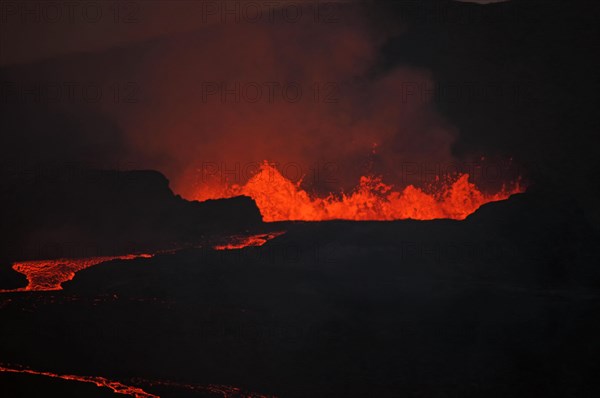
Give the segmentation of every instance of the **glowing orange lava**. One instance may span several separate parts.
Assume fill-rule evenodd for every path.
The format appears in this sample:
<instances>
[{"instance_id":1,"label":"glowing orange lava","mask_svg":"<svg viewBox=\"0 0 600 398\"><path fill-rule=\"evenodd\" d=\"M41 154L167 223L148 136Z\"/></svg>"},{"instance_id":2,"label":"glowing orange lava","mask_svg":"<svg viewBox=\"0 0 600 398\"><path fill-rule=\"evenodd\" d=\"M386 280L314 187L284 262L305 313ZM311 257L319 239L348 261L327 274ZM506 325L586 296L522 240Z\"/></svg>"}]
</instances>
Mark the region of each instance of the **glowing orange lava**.
<instances>
[{"instance_id":1,"label":"glowing orange lava","mask_svg":"<svg viewBox=\"0 0 600 398\"><path fill-rule=\"evenodd\" d=\"M96 257L75 259L66 259L35 261L19 262L13 264L12 268L16 271L26 276L29 284L23 288L8 290L0 290L1 293L23 291L51 291L62 290L62 283L73 279L76 272L107 261L116 260L130 260L138 258L152 258L153 254L127 254L129 255Z\"/></svg>"},{"instance_id":2,"label":"glowing orange lava","mask_svg":"<svg viewBox=\"0 0 600 398\"><path fill-rule=\"evenodd\" d=\"M33 370L20 366L7 367L0 364L0 372L13 373L21 373L60 379L64 380L94 384L101 388L107 388L111 390L116 394L127 395L137 398L160 398L160 396L145 391L141 388L128 385L102 377L92 376L85 376L62 374ZM208 385L185 384L168 381L154 381L139 379L135 379L141 384L153 387L159 386L166 387L172 387L198 393L209 394L226 398L276 398L271 395L265 395L248 392L236 387L212 384Z\"/></svg>"},{"instance_id":3,"label":"glowing orange lava","mask_svg":"<svg viewBox=\"0 0 600 398\"><path fill-rule=\"evenodd\" d=\"M231 240L229 243L221 245L214 246L214 250L232 250L241 249L246 247L257 246L262 246L268 241L284 234L286 232L282 231L280 232L276 232L270 233L260 234L249 236L235 236L230 238Z\"/></svg>"},{"instance_id":4,"label":"glowing orange lava","mask_svg":"<svg viewBox=\"0 0 600 398\"><path fill-rule=\"evenodd\" d=\"M245 195L253 198L259 208L265 222L284 221L318 221L338 219L351 220L388 220L411 219L421 220L442 219L451 219L462 220L475 211L483 204L506 199L512 195L525 191L517 181L510 189L503 187L500 192L493 194L484 194L473 183L469 182L469 174L463 174L439 187L432 192L427 192L410 184L401 191L394 190L393 186L385 184L380 177L362 176L359 185L350 194L330 195L324 198L314 197L301 188L299 183L294 183L282 176L276 168L265 161L258 172L244 185L220 186L208 185L200 187L196 195L195 200L205 200Z\"/></svg>"},{"instance_id":5,"label":"glowing orange lava","mask_svg":"<svg viewBox=\"0 0 600 398\"><path fill-rule=\"evenodd\" d=\"M153 387L169 387L175 389L182 389L194 393L201 393L203 397L207 394L213 395L222 398L276 398L276 396L270 395L266 395L245 391L239 388L230 386L211 384L207 385L189 384L160 380L152 381L136 379L141 381L146 385Z\"/></svg>"},{"instance_id":6,"label":"glowing orange lava","mask_svg":"<svg viewBox=\"0 0 600 398\"><path fill-rule=\"evenodd\" d=\"M47 372L31 370L26 368L11 368L0 366L0 372L15 373L22 373L43 376L60 379L94 384L99 387L103 387L111 389L116 394L128 395L137 398L160 398L159 396L152 394L146 392L140 388L132 386L129 386L119 382L106 379L107 378L92 376L64 375Z\"/></svg>"}]
</instances>

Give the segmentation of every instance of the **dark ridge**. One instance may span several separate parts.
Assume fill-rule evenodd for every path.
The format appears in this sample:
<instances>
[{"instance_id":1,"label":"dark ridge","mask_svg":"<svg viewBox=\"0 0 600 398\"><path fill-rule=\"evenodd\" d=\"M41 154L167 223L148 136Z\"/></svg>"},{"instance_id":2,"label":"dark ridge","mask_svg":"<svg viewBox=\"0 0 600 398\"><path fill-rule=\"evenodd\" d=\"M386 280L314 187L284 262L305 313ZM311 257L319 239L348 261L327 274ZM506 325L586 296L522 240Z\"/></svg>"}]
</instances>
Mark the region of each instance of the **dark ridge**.
<instances>
[{"instance_id":1,"label":"dark ridge","mask_svg":"<svg viewBox=\"0 0 600 398\"><path fill-rule=\"evenodd\" d=\"M102 170L60 169L51 171L45 171L44 175L32 175L31 179L18 178L5 184L2 231L3 240L2 248L8 260L42 259L76 257L85 257L170 248L174 244L193 243L204 237L245 231L262 223L262 218L254 201L246 196L200 203L187 201L176 195L170 190L168 181L161 173L154 171L110 171Z\"/></svg>"}]
</instances>

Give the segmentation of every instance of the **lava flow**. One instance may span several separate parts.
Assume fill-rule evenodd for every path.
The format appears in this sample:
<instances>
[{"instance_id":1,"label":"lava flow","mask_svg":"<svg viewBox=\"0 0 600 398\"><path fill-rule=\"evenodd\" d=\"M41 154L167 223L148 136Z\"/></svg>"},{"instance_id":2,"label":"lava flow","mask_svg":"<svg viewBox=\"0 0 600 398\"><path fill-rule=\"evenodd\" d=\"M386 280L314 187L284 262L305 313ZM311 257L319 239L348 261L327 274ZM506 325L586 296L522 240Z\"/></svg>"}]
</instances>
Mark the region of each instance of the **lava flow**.
<instances>
[{"instance_id":1,"label":"lava flow","mask_svg":"<svg viewBox=\"0 0 600 398\"><path fill-rule=\"evenodd\" d=\"M23 288L8 290L0 290L2 293L22 291L54 291L62 289L62 283L73 279L76 272L107 261L116 260L130 260L138 258L152 258L153 254L130 254L119 256L111 256L71 259L66 259L35 261L19 262L13 264L12 268L16 271L26 276L29 284Z\"/></svg>"},{"instance_id":2,"label":"lava flow","mask_svg":"<svg viewBox=\"0 0 600 398\"><path fill-rule=\"evenodd\" d=\"M25 368L8 367L0 366L0 372L15 373L22 373L61 379L66 380L87 383L91 383L101 388L106 388L110 389L117 394L128 395L137 398L160 398L159 396L145 392L145 391L137 387L129 386L119 382L106 379L107 378L92 376L83 376L63 374L57 374L49 372L37 371Z\"/></svg>"},{"instance_id":3,"label":"lava flow","mask_svg":"<svg viewBox=\"0 0 600 398\"><path fill-rule=\"evenodd\" d=\"M77 272L98 264L114 260L131 260L139 258L152 258L156 253L154 254L132 254L117 256L110 256L83 258L26 261L16 262L11 266L14 270L26 276L28 283L27 287L12 289L0 290L0 293L43 291L53 291L62 290L62 283L73 279ZM241 249L245 247L256 246L261 246L270 240L275 238L285 233L285 231L265 233L247 236L243 235L237 235L229 237L226 243L216 245L212 248L216 250L228 250ZM170 251L162 251L162 253L178 251L175 249Z\"/></svg>"},{"instance_id":4,"label":"lava flow","mask_svg":"<svg viewBox=\"0 0 600 398\"><path fill-rule=\"evenodd\" d=\"M230 242L226 244L218 245L214 246L214 250L232 250L241 249L246 247L259 246L263 246L266 242L284 234L286 232L284 231L270 233L260 234L249 236L234 236L230 238Z\"/></svg>"},{"instance_id":5,"label":"lava flow","mask_svg":"<svg viewBox=\"0 0 600 398\"><path fill-rule=\"evenodd\" d=\"M78 382L94 384L100 388L107 388L111 390L116 394L126 395L138 398L160 398L160 396L145 391L141 388L125 384L102 377L94 376L84 376L65 374L60 374L42 371L38 371L19 366L14 366L10 367L0 364L0 372L28 374ZM152 388L163 387L186 390L192 393L208 394L225 398L276 398L273 396L247 392L239 388L225 385L216 385L212 384L208 385L185 384L168 381L154 381L150 380L136 379L137 382L148 386Z\"/></svg>"},{"instance_id":6,"label":"lava flow","mask_svg":"<svg viewBox=\"0 0 600 398\"><path fill-rule=\"evenodd\" d=\"M203 186L196 192L195 200L202 200L222 198L245 195L254 199L262 215L265 222L284 221L318 221L339 219L350 220L388 220L411 219L419 220L448 219L462 220L474 212L483 204L506 199L512 195L525 191L517 181L511 188L504 187L496 194L483 194L469 179L469 174L461 174L429 192L411 185L400 191L394 190L392 186L384 183L381 177L365 176L361 177L359 185L350 194L332 195L322 198L312 196L300 187L300 182L295 183L286 178L272 165L265 161L255 175L243 186L237 185L217 187L213 186Z\"/></svg>"}]
</instances>

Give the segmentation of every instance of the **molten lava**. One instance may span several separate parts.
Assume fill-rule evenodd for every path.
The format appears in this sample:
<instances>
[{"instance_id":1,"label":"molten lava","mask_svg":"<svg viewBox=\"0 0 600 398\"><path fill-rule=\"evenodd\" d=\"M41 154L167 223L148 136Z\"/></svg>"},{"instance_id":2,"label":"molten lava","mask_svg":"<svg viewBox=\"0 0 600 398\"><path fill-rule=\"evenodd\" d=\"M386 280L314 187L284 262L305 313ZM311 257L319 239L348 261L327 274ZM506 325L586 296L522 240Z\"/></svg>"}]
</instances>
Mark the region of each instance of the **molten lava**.
<instances>
[{"instance_id":1,"label":"molten lava","mask_svg":"<svg viewBox=\"0 0 600 398\"><path fill-rule=\"evenodd\" d=\"M27 287L11 290L0 290L1 293L21 291L53 291L62 289L61 284L74 278L76 272L107 261L116 260L130 260L138 258L150 258L154 255L148 254L128 254L130 255L97 257L74 259L66 259L35 261L19 262L13 264L12 268L27 277L28 283Z\"/></svg>"},{"instance_id":2,"label":"molten lava","mask_svg":"<svg viewBox=\"0 0 600 398\"><path fill-rule=\"evenodd\" d=\"M262 246L268 241L284 234L286 232L283 231L279 232L260 234L248 236L236 236L229 238L231 239L229 243L214 246L214 250L232 250L241 249L246 247L257 246Z\"/></svg>"},{"instance_id":3,"label":"molten lava","mask_svg":"<svg viewBox=\"0 0 600 398\"><path fill-rule=\"evenodd\" d=\"M0 363L0 372L27 374L71 381L94 384L101 388L107 388L111 390L116 394L126 395L138 398L160 398L160 396L145 391L141 388L105 378L97 376L84 376L65 374L60 374L43 371L38 371L19 366L5 366ZM201 394L201 396L206 396L226 398L276 398L273 396L248 392L236 387L212 384L207 385L185 384L168 381L135 379L136 384L142 384L147 385L152 388L159 387L170 387L185 390L190 394Z\"/></svg>"},{"instance_id":4,"label":"molten lava","mask_svg":"<svg viewBox=\"0 0 600 398\"><path fill-rule=\"evenodd\" d=\"M66 380L87 383L91 383L101 388L107 388L111 390L116 394L128 395L137 398L161 398L158 396L147 392L137 387L126 385L117 381L110 380L103 377L91 376L83 376L64 374L59 374L41 371L37 371L20 367L8 367L0 366L0 372L15 373L22 373Z\"/></svg>"},{"instance_id":5,"label":"molten lava","mask_svg":"<svg viewBox=\"0 0 600 398\"><path fill-rule=\"evenodd\" d=\"M400 191L394 190L392 186L384 183L380 177L366 176L361 177L359 185L350 194L332 195L322 198L313 196L301 188L300 183L294 183L285 177L272 165L265 161L258 172L244 185L219 186L209 185L200 187L195 197L196 200L214 199L245 195L254 199L262 215L265 222L284 221L318 221L338 219L351 220L388 220L411 219L419 220L446 219L462 220L474 212L483 204L506 199L513 194L524 192L518 181L509 189L503 187L499 192L492 194L484 194L473 183L469 182L469 174L463 174L427 191L410 185Z\"/></svg>"}]
</instances>

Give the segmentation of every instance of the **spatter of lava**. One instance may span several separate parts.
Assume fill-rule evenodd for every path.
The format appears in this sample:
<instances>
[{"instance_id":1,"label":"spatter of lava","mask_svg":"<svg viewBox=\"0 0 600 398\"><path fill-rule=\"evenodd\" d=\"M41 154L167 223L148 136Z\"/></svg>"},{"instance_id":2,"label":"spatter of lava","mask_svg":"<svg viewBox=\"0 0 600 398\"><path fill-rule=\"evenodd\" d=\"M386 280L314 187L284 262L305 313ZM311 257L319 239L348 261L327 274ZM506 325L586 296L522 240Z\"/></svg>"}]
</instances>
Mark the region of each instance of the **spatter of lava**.
<instances>
[{"instance_id":1,"label":"spatter of lava","mask_svg":"<svg viewBox=\"0 0 600 398\"><path fill-rule=\"evenodd\" d=\"M512 195L525 191L517 181L511 188L503 187L499 192L492 194L483 194L469 179L469 174L462 174L438 187L431 193L410 185L400 191L394 190L392 186L384 183L381 177L362 176L359 184L350 194L332 195L322 198L311 195L300 187L300 183L294 183L285 177L272 165L264 161L258 172L243 185L219 186L200 186L194 199L201 200L224 198L240 195L245 195L254 199L262 215L265 222L284 221L318 221L338 219L349 220L389 220L412 219L418 220L449 219L463 220L478 209L483 204L506 199Z\"/></svg>"}]
</instances>

